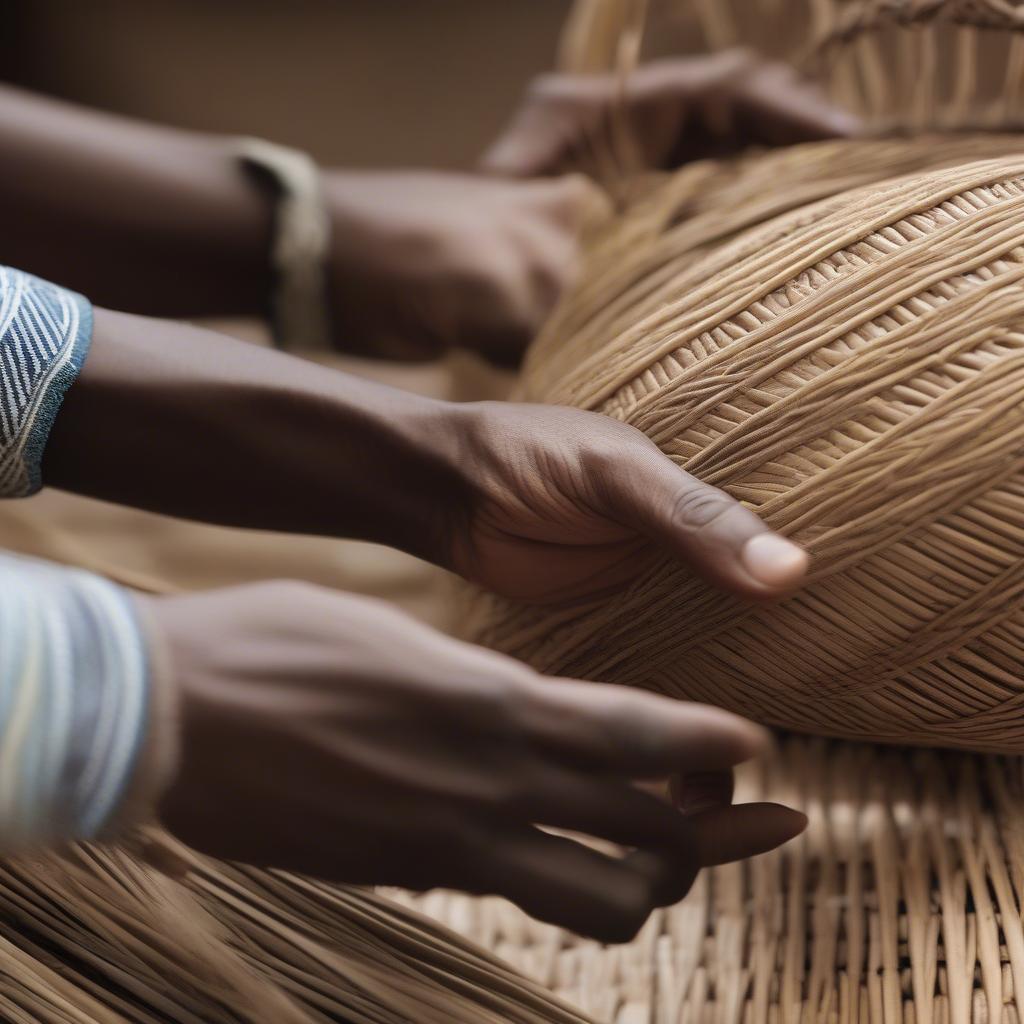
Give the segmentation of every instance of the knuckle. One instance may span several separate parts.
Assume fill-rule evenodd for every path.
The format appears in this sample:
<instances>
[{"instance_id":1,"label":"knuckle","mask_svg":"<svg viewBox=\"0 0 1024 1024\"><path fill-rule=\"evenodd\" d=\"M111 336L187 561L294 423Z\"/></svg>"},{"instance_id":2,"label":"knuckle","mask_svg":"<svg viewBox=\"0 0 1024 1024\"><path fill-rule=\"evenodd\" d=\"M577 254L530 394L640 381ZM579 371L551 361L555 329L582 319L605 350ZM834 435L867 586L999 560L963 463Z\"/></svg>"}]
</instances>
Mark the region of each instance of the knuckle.
<instances>
[{"instance_id":1,"label":"knuckle","mask_svg":"<svg viewBox=\"0 0 1024 1024\"><path fill-rule=\"evenodd\" d=\"M698 484L693 487L678 493L673 497L670 512L671 520L682 528L692 532L705 530L725 517L734 507L734 502L724 494L716 489Z\"/></svg>"},{"instance_id":2,"label":"knuckle","mask_svg":"<svg viewBox=\"0 0 1024 1024\"><path fill-rule=\"evenodd\" d=\"M656 908L652 886L643 876L633 875L630 879L617 886L614 894L609 897L610 913L607 926L606 941L618 943L625 943L633 940Z\"/></svg>"}]
</instances>

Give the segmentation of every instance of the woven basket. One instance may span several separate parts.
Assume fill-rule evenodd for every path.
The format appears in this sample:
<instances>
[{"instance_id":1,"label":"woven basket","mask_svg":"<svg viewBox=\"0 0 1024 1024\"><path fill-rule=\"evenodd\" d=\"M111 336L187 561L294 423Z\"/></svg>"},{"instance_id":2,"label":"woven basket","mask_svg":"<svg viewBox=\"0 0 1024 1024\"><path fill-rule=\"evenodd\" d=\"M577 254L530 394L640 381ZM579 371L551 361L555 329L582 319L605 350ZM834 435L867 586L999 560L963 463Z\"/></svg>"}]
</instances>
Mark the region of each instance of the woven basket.
<instances>
[{"instance_id":1,"label":"woven basket","mask_svg":"<svg viewBox=\"0 0 1024 1024\"><path fill-rule=\"evenodd\" d=\"M683 904L657 914L632 945L605 948L536 922L503 901L442 893L377 895L275 873L213 864L156 836L163 872L124 852L82 847L65 858L47 857L0 867L0 1019L11 1024L617 1024L774 1024L819 1021L840 1024L1020 1024L1024 985L1024 775L1020 759L903 752L793 738L776 759L740 775L737 799L778 799L807 810L811 825L802 839L752 862L706 871Z\"/></svg>"},{"instance_id":2,"label":"woven basket","mask_svg":"<svg viewBox=\"0 0 1024 1024\"><path fill-rule=\"evenodd\" d=\"M1024 613L1024 268L1024 158L988 161L879 184L799 209L740 236L677 275L611 325L593 316L563 344L552 329L533 351L526 372L527 397L597 410L640 428L679 464L748 504L775 528L806 545L815 558L809 587L781 605L755 608L714 592L655 551L626 593L592 606L546 609L518 607L495 599L478 600L469 635L552 673L653 687L671 695L715 703L775 725L828 735L1011 752L1024 751Z\"/></svg>"},{"instance_id":3,"label":"woven basket","mask_svg":"<svg viewBox=\"0 0 1024 1024\"><path fill-rule=\"evenodd\" d=\"M1022 1019L1024 984L1024 791L1020 760L926 753L914 755L864 746L791 739L777 760L740 777L738 799L780 799L807 810L811 823L804 838L752 862L706 871L684 903L656 915L630 947L603 948L533 922L507 903L438 894L405 900L491 948L602 1024L775 1024L805 1022L892 1024L1018 1024Z\"/></svg>"},{"instance_id":4,"label":"woven basket","mask_svg":"<svg viewBox=\"0 0 1024 1024\"><path fill-rule=\"evenodd\" d=\"M835 100L862 117L867 133L916 133L937 129L1003 130L1024 125L1024 4L1019 0L576 0L559 49L562 67L570 71L631 70L639 59L744 46L790 62L820 83ZM619 174L631 175L636 168L620 165ZM623 150L603 155L622 162Z\"/></svg>"}]
</instances>

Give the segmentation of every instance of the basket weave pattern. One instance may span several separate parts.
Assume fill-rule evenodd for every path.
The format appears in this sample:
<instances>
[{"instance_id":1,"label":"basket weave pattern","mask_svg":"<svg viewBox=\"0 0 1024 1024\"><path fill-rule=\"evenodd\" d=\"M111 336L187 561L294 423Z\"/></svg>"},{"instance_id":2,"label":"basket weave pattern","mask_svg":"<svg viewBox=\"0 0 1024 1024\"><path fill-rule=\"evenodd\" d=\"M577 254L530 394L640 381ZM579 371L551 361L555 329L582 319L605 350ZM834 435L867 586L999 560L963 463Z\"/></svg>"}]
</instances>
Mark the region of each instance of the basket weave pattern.
<instances>
[{"instance_id":1,"label":"basket weave pattern","mask_svg":"<svg viewBox=\"0 0 1024 1024\"><path fill-rule=\"evenodd\" d=\"M679 464L749 504L776 528L807 545L815 558L811 586L777 607L753 608L718 594L656 555L629 591L600 606L537 611L488 600L472 624L472 636L554 673L654 687L671 695L713 702L776 725L831 735L1010 752L1024 751L1024 690L1018 678L1024 650L1024 424L1024 161L1003 159L902 179L827 201L810 216L790 216L724 246L719 273L609 336L588 335L588 357L555 352L549 336L528 365L529 395L604 412L639 427Z\"/></svg>"},{"instance_id":2,"label":"basket weave pattern","mask_svg":"<svg viewBox=\"0 0 1024 1024\"><path fill-rule=\"evenodd\" d=\"M739 799L781 799L806 810L811 820L806 835L783 849L750 862L706 871L685 901L653 918L635 942L625 948L603 948L534 922L507 903L440 894L406 900L484 945L603 1024L775 1024L818 1021L840 1024L1019 1024L1024 983L1024 827L1024 792L1019 759L884 752L868 746L788 740L776 761L740 777Z\"/></svg>"}]
</instances>

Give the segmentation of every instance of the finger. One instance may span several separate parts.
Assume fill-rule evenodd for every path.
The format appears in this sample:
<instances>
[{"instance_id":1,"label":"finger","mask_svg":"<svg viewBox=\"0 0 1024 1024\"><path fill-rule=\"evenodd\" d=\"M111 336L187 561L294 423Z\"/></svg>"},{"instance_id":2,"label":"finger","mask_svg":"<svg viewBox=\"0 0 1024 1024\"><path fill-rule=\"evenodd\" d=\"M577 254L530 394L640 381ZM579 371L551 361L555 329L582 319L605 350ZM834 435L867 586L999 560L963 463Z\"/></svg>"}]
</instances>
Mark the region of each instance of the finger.
<instances>
[{"instance_id":1,"label":"finger","mask_svg":"<svg viewBox=\"0 0 1024 1024\"><path fill-rule=\"evenodd\" d=\"M781 805L769 803L753 803L712 809L688 816L687 820L693 828L696 859L703 866L712 866L746 859L772 850L791 840L803 832L807 825L807 817L803 813Z\"/></svg>"},{"instance_id":2,"label":"finger","mask_svg":"<svg viewBox=\"0 0 1024 1024\"><path fill-rule=\"evenodd\" d=\"M606 943L623 943L633 939L667 889L664 864L653 857L614 858L588 848L578 842L532 829L496 834L489 831L481 837L481 857L477 860L476 877L469 882L472 891L503 896L539 920ZM674 868L676 879L685 874L682 857ZM692 860L688 868L693 878L697 869Z\"/></svg>"},{"instance_id":3,"label":"finger","mask_svg":"<svg viewBox=\"0 0 1024 1024\"><path fill-rule=\"evenodd\" d=\"M683 814L693 814L708 809L730 805L733 799L734 789L734 775L732 771L720 771L716 772L695 772L673 776L671 780L671 795L674 806Z\"/></svg>"},{"instance_id":4,"label":"finger","mask_svg":"<svg viewBox=\"0 0 1024 1024\"><path fill-rule=\"evenodd\" d=\"M591 836L627 847L667 847L690 849L693 845L693 836L687 820L677 808L622 779L591 777L557 767L545 767L532 787L510 808L525 824L542 825Z\"/></svg>"},{"instance_id":5,"label":"finger","mask_svg":"<svg viewBox=\"0 0 1024 1024\"><path fill-rule=\"evenodd\" d=\"M533 746L553 759L577 768L617 775L624 779L657 779L680 773L725 771L766 752L772 745L767 731L729 712L708 706L686 703L626 687L547 678L526 683L528 696L520 705L524 731Z\"/></svg>"},{"instance_id":6,"label":"finger","mask_svg":"<svg viewBox=\"0 0 1024 1024\"><path fill-rule=\"evenodd\" d=\"M499 177L520 178L535 178L558 172L562 157L575 131L575 123L565 104L560 105L538 99L534 90L501 135L487 150L480 159L478 166L482 173Z\"/></svg>"},{"instance_id":7,"label":"finger","mask_svg":"<svg viewBox=\"0 0 1024 1024\"><path fill-rule=\"evenodd\" d=\"M683 856L672 850L635 850L626 855L624 859L632 867L651 879L651 901L658 907L671 906L683 899L691 888L702 866L694 859L692 849Z\"/></svg>"},{"instance_id":8,"label":"finger","mask_svg":"<svg viewBox=\"0 0 1024 1024\"><path fill-rule=\"evenodd\" d=\"M656 541L715 585L749 598L777 597L795 588L805 575L810 561L805 550L769 529L754 513L722 491L699 480L677 467L673 461L653 447L638 459L635 449L604 467L603 482L611 516Z\"/></svg>"},{"instance_id":9,"label":"finger","mask_svg":"<svg viewBox=\"0 0 1024 1024\"><path fill-rule=\"evenodd\" d=\"M739 116L749 115L743 142L765 142L778 145L854 135L863 127L857 117L830 101L816 85L798 74L790 65L767 59L749 50L739 48L704 57L656 61L638 70L634 89L661 97L662 102L674 98L686 105L696 102L703 106L705 118L718 107L724 130Z\"/></svg>"},{"instance_id":10,"label":"finger","mask_svg":"<svg viewBox=\"0 0 1024 1024\"><path fill-rule=\"evenodd\" d=\"M745 138L751 143L762 143L778 146L855 135L861 130L861 123L854 115L832 103L819 88L797 75L791 68L780 65L767 65L748 78L738 100L741 108L738 112L746 123Z\"/></svg>"}]
</instances>

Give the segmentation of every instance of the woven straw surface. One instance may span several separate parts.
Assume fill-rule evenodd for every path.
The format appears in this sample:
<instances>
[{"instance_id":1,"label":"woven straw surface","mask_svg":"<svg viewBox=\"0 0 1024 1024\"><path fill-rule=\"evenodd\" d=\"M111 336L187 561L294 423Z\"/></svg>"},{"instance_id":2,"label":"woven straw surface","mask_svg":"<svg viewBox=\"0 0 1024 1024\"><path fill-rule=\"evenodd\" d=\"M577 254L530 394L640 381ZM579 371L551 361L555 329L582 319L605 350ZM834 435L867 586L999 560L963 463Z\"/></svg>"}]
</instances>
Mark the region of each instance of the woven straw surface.
<instances>
[{"instance_id":1,"label":"woven straw surface","mask_svg":"<svg viewBox=\"0 0 1024 1024\"><path fill-rule=\"evenodd\" d=\"M1024 409L1019 402L1024 382L1024 158L987 161L869 187L798 210L739 237L680 273L611 328L591 316L573 337L548 333L531 354L525 384L529 397L602 411L644 430L677 463L746 502L778 529L805 544L815 557L810 586L779 606L753 608L716 593L653 552L636 582L614 600L551 610L478 600L469 635L556 674L650 686L670 694L728 706L765 722L821 734L1014 752L1024 749L1024 693L1018 671L1024 656Z\"/></svg>"},{"instance_id":2,"label":"woven straw surface","mask_svg":"<svg viewBox=\"0 0 1024 1024\"><path fill-rule=\"evenodd\" d=\"M750 863L705 872L685 902L654 917L636 942L625 948L601 948L539 925L503 902L435 894L410 901L498 953L605 1024L769 1024L795 1022L898 1024L1015 1024L1023 1018L1015 994L1024 992L1024 815L1020 759L903 753L864 746L791 739L775 761L740 778L739 799L779 798L808 811L811 824L803 839Z\"/></svg>"},{"instance_id":3,"label":"woven straw surface","mask_svg":"<svg viewBox=\"0 0 1024 1024\"><path fill-rule=\"evenodd\" d=\"M160 871L125 851L82 848L63 858L51 856L0 867L0 1020L14 1024L371 1024L586 1024L585 1018L489 955L426 918L370 893L254 869L239 869L199 859L164 837L157 837L148 857L159 854Z\"/></svg>"},{"instance_id":4,"label":"woven straw surface","mask_svg":"<svg viewBox=\"0 0 1024 1024\"><path fill-rule=\"evenodd\" d=\"M331 1021L371 1024L779 1024L814 1021L883 1024L1019 1024L1018 993L1024 992L1024 776L1021 759L890 750L792 737L773 760L740 776L737 798L780 799L809 812L810 828L801 840L753 862L705 872L683 904L658 914L632 945L604 948L535 922L503 901L444 894L379 896L251 869L236 869L203 861L157 837L163 874L125 852L82 849L63 859L49 857L0 868L0 1019L18 1024L309 1024Z\"/></svg>"},{"instance_id":5,"label":"woven straw surface","mask_svg":"<svg viewBox=\"0 0 1024 1024\"><path fill-rule=\"evenodd\" d=\"M630 70L638 57L651 58L675 53L745 46L784 60L818 80L835 100L861 116L869 134L893 131L917 133L927 129L959 127L994 130L1021 125L1024 116L1024 5L1020 0L577 0L562 40L560 59L565 70ZM621 165L617 173L631 175L635 168ZM626 149L609 155L620 160Z\"/></svg>"}]
</instances>

